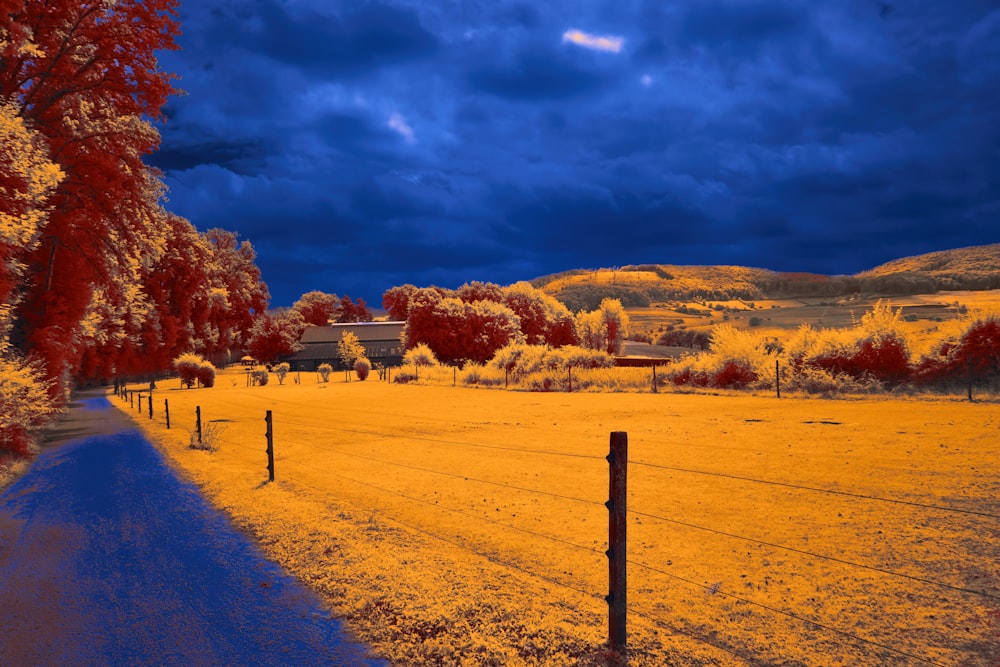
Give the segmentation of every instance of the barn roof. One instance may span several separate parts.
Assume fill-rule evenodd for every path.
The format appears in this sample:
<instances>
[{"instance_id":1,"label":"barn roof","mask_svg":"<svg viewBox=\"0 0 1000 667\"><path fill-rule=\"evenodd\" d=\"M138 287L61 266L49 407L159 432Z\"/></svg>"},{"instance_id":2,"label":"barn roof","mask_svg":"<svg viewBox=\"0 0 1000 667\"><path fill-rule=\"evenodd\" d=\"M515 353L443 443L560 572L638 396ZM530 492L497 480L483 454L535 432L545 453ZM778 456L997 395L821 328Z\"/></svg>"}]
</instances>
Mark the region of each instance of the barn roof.
<instances>
[{"instance_id":1,"label":"barn roof","mask_svg":"<svg viewBox=\"0 0 1000 667\"><path fill-rule=\"evenodd\" d=\"M361 343L379 341L398 341L405 322L401 321L388 321L386 322L346 323L321 326L306 326L299 341L305 345L332 343L338 343L345 332L355 333Z\"/></svg>"}]
</instances>

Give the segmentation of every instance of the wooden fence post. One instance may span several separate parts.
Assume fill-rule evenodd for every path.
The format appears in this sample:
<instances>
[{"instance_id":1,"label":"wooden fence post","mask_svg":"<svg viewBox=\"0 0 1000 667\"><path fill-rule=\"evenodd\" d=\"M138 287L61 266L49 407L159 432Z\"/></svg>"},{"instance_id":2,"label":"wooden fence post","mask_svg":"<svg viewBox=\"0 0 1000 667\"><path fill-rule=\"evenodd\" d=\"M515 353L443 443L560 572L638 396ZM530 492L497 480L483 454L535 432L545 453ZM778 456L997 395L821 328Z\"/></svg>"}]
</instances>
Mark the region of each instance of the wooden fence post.
<instances>
[{"instance_id":1,"label":"wooden fence post","mask_svg":"<svg viewBox=\"0 0 1000 667\"><path fill-rule=\"evenodd\" d=\"M196 406L196 429L198 436L198 441L200 445L202 442L202 426L201 411L200 406Z\"/></svg>"},{"instance_id":2,"label":"wooden fence post","mask_svg":"<svg viewBox=\"0 0 1000 667\"><path fill-rule=\"evenodd\" d=\"M605 598L609 606L608 642L612 649L624 649L626 644L627 574L626 565L627 521L626 517L627 505L627 432L612 432L610 436L610 453L606 457L610 465L609 499L606 505L609 511L609 547L606 553L609 560L609 593Z\"/></svg>"},{"instance_id":3,"label":"wooden fence post","mask_svg":"<svg viewBox=\"0 0 1000 667\"><path fill-rule=\"evenodd\" d=\"M139 393L138 398L138 405L137 410L141 415L142 409L142 403L144 396L142 393Z\"/></svg>"},{"instance_id":4,"label":"wooden fence post","mask_svg":"<svg viewBox=\"0 0 1000 667\"><path fill-rule=\"evenodd\" d=\"M775 359L775 370L776 388L777 398L781 398L780 377L780 363L778 359Z\"/></svg>"},{"instance_id":5,"label":"wooden fence post","mask_svg":"<svg viewBox=\"0 0 1000 667\"><path fill-rule=\"evenodd\" d=\"M568 372L568 392L572 394L572 366L567 366Z\"/></svg>"},{"instance_id":6,"label":"wooden fence post","mask_svg":"<svg viewBox=\"0 0 1000 667\"><path fill-rule=\"evenodd\" d=\"M652 393L657 393L658 391L657 386L656 367L655 363L652 367Z\"/></svg>"},{"instance_id":7,"label":"wooden fence post","mask_svg":"<svg viewBox=\"0 0 1000 667\"><path fill-rule=\"evenodd\" d=\"M135 401L134 392L130 390L129 389L128 394L131 406L133 409L135 406Z\"/></svg>"},{"instance_id":8,"label":"wooden fence post","mask_svg":"<svg viewBox=\"0 0 1000 667\"><path fill-rule=\"evenodd\" d=\"M164 399L164 408L166 424L166 427L169 431L170 427L170 419L168 399Z\"/></svg>"},{"instance_id":9,"label":"wooden fence post","mask_svg":"<svg viewBox=\"0 0 1000 667\"><path fill-rule=\"evenodd\" d=\"M265 419L267 429L265 435L267 439L267 446L266 451L268 458L268 463L267 468L269 472L269 481L273 482L275 478L273 441L273 428L272 411L267 409Z\"/></svg>"},{"instance_id":10,"label":"wooden fence post","mask_svg":"<svg viewBox=\"0 0 1000 667\"><path fill-rule=\"evenodd\" d=\"M153 396L151 392L148 398L148 415L150 420L154 419L153 418Z\"/></svg>"}]
</instances>

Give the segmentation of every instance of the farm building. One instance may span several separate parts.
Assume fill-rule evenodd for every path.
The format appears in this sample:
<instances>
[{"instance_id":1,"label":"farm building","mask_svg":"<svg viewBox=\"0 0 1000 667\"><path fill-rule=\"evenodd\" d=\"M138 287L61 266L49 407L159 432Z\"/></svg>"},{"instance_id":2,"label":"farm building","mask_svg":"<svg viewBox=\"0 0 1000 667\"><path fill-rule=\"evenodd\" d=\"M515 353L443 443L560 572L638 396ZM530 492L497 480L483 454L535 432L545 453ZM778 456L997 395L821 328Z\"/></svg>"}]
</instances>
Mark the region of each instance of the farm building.
<instances>
[{"instance_id":1,"label":"farm building","mask_svg":"<svg viewBox=\"0 0 1000 667\"><path fill-rule=\"evenodd\" d=\"M284 359L296 370L315 370L321 363L329 363L336 371L344 368L339 359L338 345L344 334L349 332L355 334L362 345L369 360L387 367L397 366L401 363L404 350L400 338L405 322L399 321L348 323L306 327L300 339L304 349Z\"/></svg>"}]
</instances>

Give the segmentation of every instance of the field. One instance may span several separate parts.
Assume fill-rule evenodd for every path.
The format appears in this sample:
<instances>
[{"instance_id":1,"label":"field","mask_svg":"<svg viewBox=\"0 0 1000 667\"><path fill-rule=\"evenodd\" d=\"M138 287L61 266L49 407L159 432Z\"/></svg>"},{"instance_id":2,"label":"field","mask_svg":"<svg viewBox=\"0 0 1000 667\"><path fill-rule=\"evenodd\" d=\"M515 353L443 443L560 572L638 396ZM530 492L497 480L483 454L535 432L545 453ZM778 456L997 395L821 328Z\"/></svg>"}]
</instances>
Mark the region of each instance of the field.
<instances>
[{"instance_id":1,"label":"field","mask_svg":"<svg viewBox=\"0 0 1000 667\"><path fill-rule=\"evenodd\" d=\"M117 396L111 399L159 442L167 455L273 557L319 592L356 633L397 665L602 665L622 662L607 647L607 543L608 445L612 430L629 433L628 665L995 665L1000 664L1000 487L996 452L1000 415L995 402L779 399L741 395L532 393L342 381L320 384L312 373L250 388L239 370L222 372L215 388L184 390L165 380L155 394L153 419ZM276 481L268 484L264 411L272 410ZM202 410L206 451L191 448L196 405ZM163 400L169 401L172 429L164 428Z\"/></svg>"},{"instance_id":2,"label":"field","mask_svg":"<svg viewBox=\"0 0 1000 667\"><path fill-rule=\"evenodd\" d=\"M649 333L655 341L667 326L710 332L713 326L724 323L743 329L751 329L763 337L770 337L784 341L804 323L819 328L849 328L881 299L854 297L813 298L746 301L739 300L652 304L646 308L627 308L633 333ZM926 353L932 342L942 339L942 333L953 331L949 326L961 318L964 309L995 308L1000 304L1000 290L981 291L944 291L933 294L905 296L882 299L896 309L901 309L904 320L902 326L915 353Z\"/></svg>"}]
</instances>

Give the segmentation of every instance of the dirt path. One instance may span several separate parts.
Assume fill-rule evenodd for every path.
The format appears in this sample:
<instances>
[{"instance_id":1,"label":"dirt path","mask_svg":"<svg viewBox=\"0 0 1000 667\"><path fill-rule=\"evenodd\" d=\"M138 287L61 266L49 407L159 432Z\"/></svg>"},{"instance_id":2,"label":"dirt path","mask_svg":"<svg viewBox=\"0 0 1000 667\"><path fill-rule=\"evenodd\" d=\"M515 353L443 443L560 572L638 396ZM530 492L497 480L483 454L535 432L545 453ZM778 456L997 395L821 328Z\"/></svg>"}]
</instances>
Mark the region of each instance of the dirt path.
<instances>
[{"instance_id":1,"label":"dirt path","mask_svg":"<svg viewBox=\"0 0 1000 667\"><path fill-rule=\"evenodd\" d=\"M218 512L209 507L191 484L180 481L155 449L101 394L95 393L78 397L68 414L49 435L47 447L27 475L0 494L0 665L382 665L349 637L312 594L268 560Z\"/></svg>"}]
</instances>

